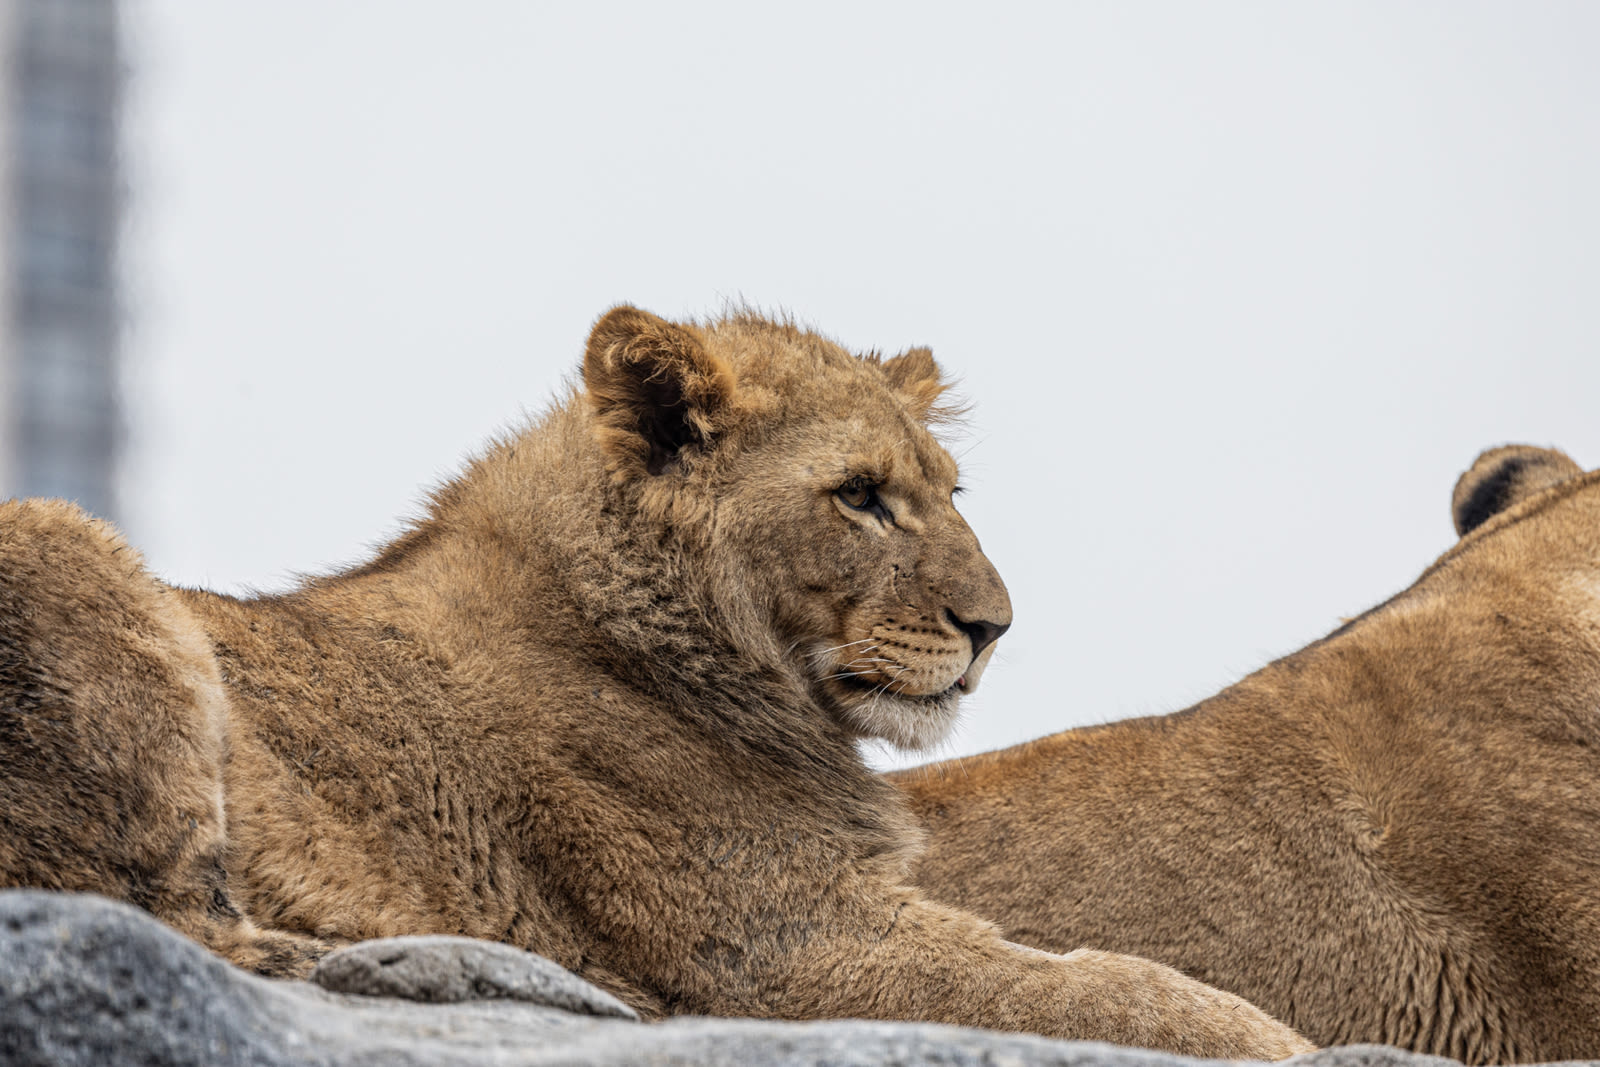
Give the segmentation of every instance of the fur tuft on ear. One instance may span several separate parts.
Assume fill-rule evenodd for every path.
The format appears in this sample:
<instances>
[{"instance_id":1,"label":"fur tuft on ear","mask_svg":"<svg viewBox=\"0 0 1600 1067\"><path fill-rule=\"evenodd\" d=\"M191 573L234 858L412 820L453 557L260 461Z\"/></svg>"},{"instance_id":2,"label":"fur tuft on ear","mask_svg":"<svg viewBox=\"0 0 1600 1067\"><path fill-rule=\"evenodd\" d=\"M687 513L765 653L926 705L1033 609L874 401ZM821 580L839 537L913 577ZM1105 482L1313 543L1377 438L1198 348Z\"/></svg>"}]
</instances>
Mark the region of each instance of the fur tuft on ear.
<instances>
[{"instance_id":1,"label":"fur tuft on ear","mask_svg":"<svg viewBox=\"0 0 1600 1067\"><path fill-rule=\"evenodd\" d=\"M598 434L614 474L626 477L642 474L659 475L669 468L686 449L703 446L717 429L717 415L725 409L735 390L734 374L724 362L705 351L697 331L624 304L604 314L591 331L586 350L583 375Z\"/></svg>"},{"instance_id":2,"label":"fur tuft on ear","mask_svg":"<svg viewBox=\"0 0 1600 1067\"><path fill-rule=\"evenodd\" d=\"M1562 452L1528 445L1508 445L1484 451L1458 480L1452 496L1452 515L1458 535L1464 536L1492 517L1524 499L1583 473L1582 468Z\"/></svg>"},{"instance_id":3,"label":"fur tuft on ear","mask_svg":"<svg viewBox=\"0 0 1600 1067\"><path fill-rule=\"evenodd\" d=\"M928 422L950 421L960 416L960 409L949 409L939 405L938 401L948 388L929 348L919 346L881 362L881 367L891 386L904 397L908 405L919 418Z\"/></svg>"}]
</instances>

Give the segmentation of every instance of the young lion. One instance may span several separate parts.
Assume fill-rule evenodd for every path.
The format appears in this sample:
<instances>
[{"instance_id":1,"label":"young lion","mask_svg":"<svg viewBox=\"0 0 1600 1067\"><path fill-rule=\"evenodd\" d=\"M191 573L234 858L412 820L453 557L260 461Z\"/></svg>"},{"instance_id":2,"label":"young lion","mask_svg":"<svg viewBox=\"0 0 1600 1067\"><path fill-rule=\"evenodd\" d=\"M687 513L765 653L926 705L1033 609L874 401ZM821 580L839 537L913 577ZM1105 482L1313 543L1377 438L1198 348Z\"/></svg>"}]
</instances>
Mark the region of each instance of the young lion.
<instances>
[{"instance_id":1,"label":"young lion","mask_svg":"<svg viewBox=\"0 0 1600 1067\"><path fill-rule=\"evenodd\" d=\"M1404 593L1188 711L1073 731L898 778L931 834L915 880L934 895L1000 921L1009 937L1047 950L1089 946L1150 956L1252 999L1323 1043L1382 1042L1477 1063L1593 1059L1600 1055L1600 479L1554 451L1513 446L1485 453L1459 483L1452 504L1461 541Z\"/></svg>"},{"instance_id":2,"label":"young lion","mask_svg":"<svg viewBox=\"0 0 1600 1067\"><path fill-rule=\"evenodd\" d=\"M270 974L300 974L328 944L397 934L450 933L506 941L554 959L653 1016L676 1013L929 1020L1154 1046L1204 1056L1279 1058L1311 1047L1249 1004L1144 960L1093 952L1056 956L1006 943L987 922L926 900L904 878L917 838L897 791L863 765L854 742L868 735L915 747L941 739L1012 614L1005 589L951 502L957 467L927 430L942 386L928 351L860 358L813 334L744 314L708 326L678 325L620 306L593 328L579 391L526 432L500 443L434 496L430 515L365 565L281 596L240 599L161 586L110 528L59 502L7 503L0 521L0 884L97 891L137 903L236 962Z\"/></svg>"}]
</instances>

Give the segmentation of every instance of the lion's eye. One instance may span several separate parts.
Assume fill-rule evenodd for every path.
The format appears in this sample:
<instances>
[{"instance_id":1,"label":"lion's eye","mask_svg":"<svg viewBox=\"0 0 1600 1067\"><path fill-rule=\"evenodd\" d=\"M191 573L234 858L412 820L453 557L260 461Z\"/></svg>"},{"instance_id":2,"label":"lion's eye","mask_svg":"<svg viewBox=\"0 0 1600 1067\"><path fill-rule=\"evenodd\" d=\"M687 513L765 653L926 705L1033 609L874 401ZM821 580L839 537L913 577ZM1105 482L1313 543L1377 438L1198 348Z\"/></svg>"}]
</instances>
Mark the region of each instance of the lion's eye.
<instances>
[{"instance_id":1,"label":"lion's eye","mask_svg":"<svg viewBox=\"0 0 1600 1067\"><path fill-rule=\"evenodd\" d=\"M880 518L888 518L888 513L878 494L878 486L863 477L856 477L849 480L837 490L836 494L845 505L855 510L873 513Z\"/></svg>"}]
</instances>

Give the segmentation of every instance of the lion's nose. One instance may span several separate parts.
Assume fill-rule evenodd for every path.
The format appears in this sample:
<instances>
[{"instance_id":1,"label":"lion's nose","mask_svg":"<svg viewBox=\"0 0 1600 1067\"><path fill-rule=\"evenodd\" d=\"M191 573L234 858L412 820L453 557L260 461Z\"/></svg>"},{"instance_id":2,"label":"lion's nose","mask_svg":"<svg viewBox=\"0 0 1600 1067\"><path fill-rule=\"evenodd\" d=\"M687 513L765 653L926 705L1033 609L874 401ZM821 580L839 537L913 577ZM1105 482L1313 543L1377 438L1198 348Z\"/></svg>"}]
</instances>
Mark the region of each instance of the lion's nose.
<instances>
[{"instance_id":1,"label":"lion's nose","mask_svg":"<svg viewBox=\"0 0 1600 1067\"><path fill-rule=\"evenodd\" d=\"M966 621L957 616L953 611L947 609L947 616L954 625L968 635L972 644L974 658L1008 630L1010 623L996 623L982 620L974 621Z\"/></svg>"}]
</instances>

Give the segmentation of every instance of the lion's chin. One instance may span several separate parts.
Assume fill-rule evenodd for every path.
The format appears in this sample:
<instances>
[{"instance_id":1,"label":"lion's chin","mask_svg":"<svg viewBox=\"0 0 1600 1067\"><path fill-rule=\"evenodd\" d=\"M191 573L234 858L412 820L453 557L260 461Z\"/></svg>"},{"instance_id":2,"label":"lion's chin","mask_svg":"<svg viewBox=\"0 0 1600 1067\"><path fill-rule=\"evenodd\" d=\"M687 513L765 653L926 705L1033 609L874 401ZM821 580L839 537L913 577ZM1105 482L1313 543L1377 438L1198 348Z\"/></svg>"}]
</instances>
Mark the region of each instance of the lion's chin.
<instances>
[{"instance_id":1,"label":"lion's chin","mask_svg":"<svg viewBox=\"0 0 1600 1067\"><path fill-rule=\"evenodd\" d=\"M941 692L933 695L915 696L879 691L871 695L836 691L832 702L834 712L847 728L860 737L883 740L904 751L925 751L938 745L950 735L959 714L959 700L966 690L960 681Z\"/></svg>"}]
</instances>

